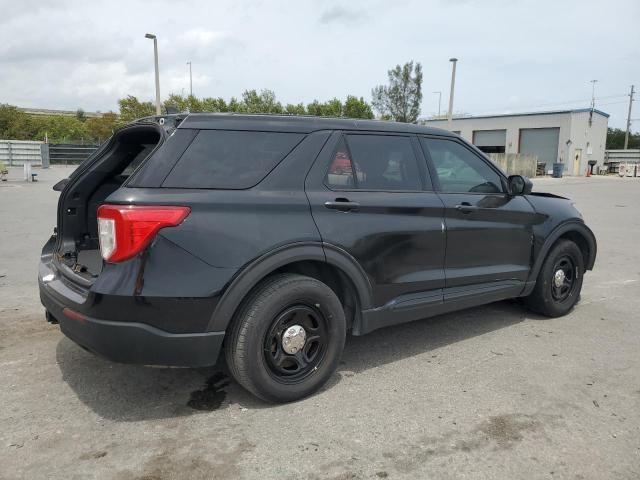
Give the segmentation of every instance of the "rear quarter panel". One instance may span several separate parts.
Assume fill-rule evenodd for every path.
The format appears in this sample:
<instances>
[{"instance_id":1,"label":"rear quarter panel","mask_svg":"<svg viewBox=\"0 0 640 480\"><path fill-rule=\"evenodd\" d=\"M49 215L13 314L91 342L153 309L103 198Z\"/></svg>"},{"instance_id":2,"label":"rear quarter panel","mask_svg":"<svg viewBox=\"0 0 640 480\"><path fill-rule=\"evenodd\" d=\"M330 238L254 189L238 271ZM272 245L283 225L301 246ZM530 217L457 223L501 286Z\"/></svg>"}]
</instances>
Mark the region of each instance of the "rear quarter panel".
<instances>
[{"instance_id":1,"label":"rear quarter panel","mask_svg":"<svg viewBox=\"0 0 640 480\"><path fill-rule=\"evenodd\" d=\"M180 226L161 230L158 234L212 266L223 268L239 268L265 253L287 244L306 241L320 241L320 236L310 213L310 208L304 190L304 178L313 161L329 136L329 132L316 132L309 135L254 188L242 190L188 189L166 188L121 188L106 200L110 203L188 205L193 210Z\"/></svg>"}]
</instances>

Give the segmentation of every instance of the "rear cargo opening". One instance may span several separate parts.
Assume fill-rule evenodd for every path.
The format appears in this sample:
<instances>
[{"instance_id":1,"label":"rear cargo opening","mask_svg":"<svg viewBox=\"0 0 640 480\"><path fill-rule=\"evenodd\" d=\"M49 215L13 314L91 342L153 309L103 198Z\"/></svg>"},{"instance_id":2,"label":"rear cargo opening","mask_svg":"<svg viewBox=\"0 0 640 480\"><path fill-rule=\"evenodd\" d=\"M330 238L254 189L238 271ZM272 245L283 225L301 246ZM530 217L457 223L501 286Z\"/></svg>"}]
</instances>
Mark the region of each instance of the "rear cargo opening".
<instances>
[{"instance_id":1,"label":"rear cargo opening","mask_svg":"<svg viewBox=\"0 0 640 480\"><path fill-rule=\"evenodd\" d=\"M78 168L71 177L59 200L58 211L58 227L57 260L64 274L85 285L90 284L101 272L103 263L99 248L97 225L97 209L109 195L121 187L138 166L142 164L163 138L161 127L153 124L147 124L127 127L117 132L106 147L102 148L96 156Z\"/></svg>"}]
</instances>

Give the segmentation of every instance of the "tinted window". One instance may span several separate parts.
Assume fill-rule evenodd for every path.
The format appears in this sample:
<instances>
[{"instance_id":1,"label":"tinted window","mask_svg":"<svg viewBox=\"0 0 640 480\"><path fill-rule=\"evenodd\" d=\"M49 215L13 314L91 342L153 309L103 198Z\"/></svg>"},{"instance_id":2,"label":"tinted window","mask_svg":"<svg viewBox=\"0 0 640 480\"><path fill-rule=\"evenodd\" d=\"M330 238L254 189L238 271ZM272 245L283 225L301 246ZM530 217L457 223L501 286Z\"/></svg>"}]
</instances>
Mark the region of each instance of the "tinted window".
<instances>
[{"instance_id":1,"label":"tinted window","mask_svg":"<svg viewBox=\"0 0 640 480\"><path fill-rule=\"evenodd\" d=\"M146 144L140 145L140 150L139 152L128 165L126 165L120 175L126 176L130 176L143 161L151 152L155 147L157 143L152 144Z\"/></svg>"},{"instance_id":2,"label":"tinted window","mask_svg":"<svg viewBox=\"0 0 640 480\"><path fill-rule=\"evenodd\" d=\"M263 179L302 139L305 135L291 133L202 130L197 135L163 183L164 187L231 189L240 189L252 187Z\"/></svg>"},{"instance_id":3,"label":"tinted window","mask_svg":"<svg viewBox=\"0 0 640 480\"><path fill-rule=\"evenodd\" d=\"M427 147L436 170L442 192L462 193L467 192L482 193L495 193L502 192L501 178L485 161L465 147L455 141L436 139L423 139L423 144Z\"/></svg>"},{"instance_id":4,"label":"tinted window","mask_svg":"<svg viewBox=\"0 0 640 480\"><path fill-rule=\"evenodd\" d=\"M330 166L327 181L329 186L367 190L385 190L389 191L400 190L418 191L422 189L422 184L416 158L409 137L368 135L348 135L345 144L343 140L340 144Z\"/></svg>"},{"instance_id":5,"label":"tinted window","mask_svg":"<svg viewBox=\"0 0 640 480\"><path fill-rule=\"evenodd\" d=\"M326 183L329 187L336 188L354 188L355 186L352 162L344 138L341 139L332 158L326 178Z\"/></svg>"}]
</instances>

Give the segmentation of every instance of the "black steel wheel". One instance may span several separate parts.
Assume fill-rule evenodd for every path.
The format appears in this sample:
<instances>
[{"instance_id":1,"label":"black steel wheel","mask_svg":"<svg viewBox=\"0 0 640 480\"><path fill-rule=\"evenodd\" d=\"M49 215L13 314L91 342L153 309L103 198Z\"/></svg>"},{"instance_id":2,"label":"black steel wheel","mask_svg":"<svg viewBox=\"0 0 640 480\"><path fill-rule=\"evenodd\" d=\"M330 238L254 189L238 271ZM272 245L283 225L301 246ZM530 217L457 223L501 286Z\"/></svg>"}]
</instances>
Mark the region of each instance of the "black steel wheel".
<instances>
[{"instance_id":1,"label":"black steel wheel","mask_svg":"<svg viewBox=\"0 0 640 480\"><path fill-rule=\"evenodd\" d=\"M315 392L327 381L336 369L343 350L346 333L346 323L342 306L336 295L328 286L316 279L296 274L281 274L268 278L256 287L244 302L235 318L225 341L225 354L227 363L234 378L245 388L262 399L273 402L285 402L297 400Z\"/></svg>"},{"instance_id":2,"label":"black steel wheel","mask_svg":"<svg viewBox=\"0 0 640 480\"><path fill-rule=\"evenodd\" d=\"M327 348L328 336L328 329L327 320L319 309L309 305L299 304L287 308L275 318L265 338L264 345L264 355L270 372L276 380L286 383L295 383L313 373L322 361Z\"/></svg>"},{"instance_id":3,"label":"black steel wheel","mask_svg":"<svg viewBox=\"0 0 640 480\"><path fill-rule=\"evenodd\" d=\"M532 310L547 316L554 317L562 316L570 311L579 300L582 285L584 270L584 257L578 246L570 240L561 240L552 247L540 269L533 292L525 300L526 305Z\"/></svg>"},{"instance_id":4,"label":"black steel wheel","mask_svg":"<svg viewBox=\"0 0 640 480\"><path fill-rule=\"evenodd\" d=\"M556 260L552 269L551 291L552 297L556 302L563 302L571 295L576 283L576 267L572 258L568 255L563 255L557 260Z\"/></svg>"}]
</instances>

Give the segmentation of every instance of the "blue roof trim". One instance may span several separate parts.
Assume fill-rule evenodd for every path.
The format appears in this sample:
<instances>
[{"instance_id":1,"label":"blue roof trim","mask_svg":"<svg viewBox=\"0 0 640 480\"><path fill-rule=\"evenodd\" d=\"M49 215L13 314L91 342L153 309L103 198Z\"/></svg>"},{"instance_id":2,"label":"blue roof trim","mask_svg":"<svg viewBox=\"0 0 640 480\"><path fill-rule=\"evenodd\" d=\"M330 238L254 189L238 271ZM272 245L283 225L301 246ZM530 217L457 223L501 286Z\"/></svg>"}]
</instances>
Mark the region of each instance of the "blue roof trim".
<instances>
[{"instance_id":1,"label":"blue roof trim","mask_svg":"<svg viewBox=\"0 0 640 480\"><path fill-rule=\"evenodd\" d=\"M578 109L560 110L535 112L511 113L486 115L482 115L463 117L453 117L453 120L467 120L489 118L511 117L526 116L547 115L571 113L579 113L590 112L592 108L582 108ZM594 109L593 112L608 118L610 117L610 115L598 109ZM426 122L446 121L446 119L438 118L440 119L425 119Z\"/></svg>"}]
</instances>

